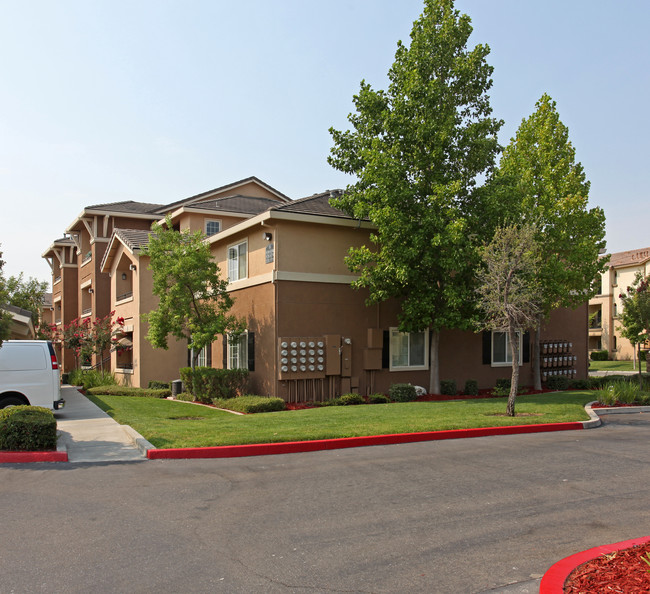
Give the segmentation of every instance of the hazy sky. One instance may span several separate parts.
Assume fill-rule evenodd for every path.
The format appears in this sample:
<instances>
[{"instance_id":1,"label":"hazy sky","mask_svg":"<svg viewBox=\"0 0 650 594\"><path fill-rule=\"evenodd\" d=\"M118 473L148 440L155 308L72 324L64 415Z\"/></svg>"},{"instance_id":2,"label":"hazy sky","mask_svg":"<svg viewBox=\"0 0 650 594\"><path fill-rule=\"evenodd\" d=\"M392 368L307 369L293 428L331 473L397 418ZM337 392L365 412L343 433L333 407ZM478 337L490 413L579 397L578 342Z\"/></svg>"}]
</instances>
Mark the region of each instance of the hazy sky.
<instances>
[{"instance_id":1,"label":"hazy sky","mask_svg":"<svg viewBox=\"0 0 650 594\"><path fill-rule=\"evenodd\" d=\"M253 175L294 199L347 184L350 180L325 162L331 145L329 126L346 129L353 96L364 78L376 88L385 88L398 38L407 42L412 23L422 11L422 0L82 0L0 0L0 250L4 251L5 276L23 273L48 281L52 276L41 255L87 205L125 200L168 203ZM487 61L495 67L491 97L495 116L506 120L499 139L505 145L545 91L553 97L591 183L590 204L605 208L610 252L650 246L647 180L649 125L650 1L638 0L457 0L457 8L471 16L474 29L471 44L487 43L492 51Z\"/></svg>"}]
</instances>

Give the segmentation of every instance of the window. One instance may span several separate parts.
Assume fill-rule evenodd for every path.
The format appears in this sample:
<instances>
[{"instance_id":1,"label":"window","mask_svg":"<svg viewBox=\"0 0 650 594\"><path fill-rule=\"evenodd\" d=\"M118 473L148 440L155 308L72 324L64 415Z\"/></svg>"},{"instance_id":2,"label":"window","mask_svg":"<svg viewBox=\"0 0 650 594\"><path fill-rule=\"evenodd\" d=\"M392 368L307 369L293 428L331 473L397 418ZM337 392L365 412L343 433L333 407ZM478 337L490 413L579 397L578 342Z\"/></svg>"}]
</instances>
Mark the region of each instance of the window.
<instances>
[{"instance_id":1,"label":"window","mask_svg":"<svg viewBox=\"0 0 650 594\"><path fill-rule=\"evenodd\" d=\"M248 369L248 333L244 332L236 338L228 335L227 346L228 352L227 365L228 369Z\"/></svg>"},{"instance_id":2,"label":"window","mask_svg":"<svg viewBox=\"0 0 650 594\"><path fill-rule=\"evenodd\" d=\"M205 225L205 232L206 236L211 236L216 234L220 232L221 228L221 220L206 220Z\"/></svg>"},{"instance_id":3,"label":"window","mask_svg":"<svg viewBox=\"0 0 650 594\"><path fill-rule=\"evenodd\" d=\"M391 328L390 333L390 369L428 369L428 344L426 331L409 333L401 332L396 328Z\"/></svg>"},{"instance_id":4,"label":"window","mask_svg":"<svg viewBox=\"0 0 650 594\"><path fill-rule=\"evenodd\" d=\"M196 362L197 367L211 367L211 344L207 344L199 353Z\"/></svg>"},{"instance_id":5,"label":"window","mask_svg":"<svg viewBox=\"0 0 650 594\"><path fill-rule=\"evenodd\" d=\"M510 340L507 332L498 332L494 331L492 334L492 349L491 362L492 366L508 366L512 364L512 360ZM519 365L522 365L522 336L520 332L517 332L519 343Z\"/></svg>"},{"instance_id":6,"label":"window","mask_svg":"<svg viewBox=\"0 0 650 594\"><path fill-rule=\"evenodd\" d=\"M228 248L228 279L230 283L241 279L247 278L247 241L245 241Z\"/></svg>"}]
</instances>

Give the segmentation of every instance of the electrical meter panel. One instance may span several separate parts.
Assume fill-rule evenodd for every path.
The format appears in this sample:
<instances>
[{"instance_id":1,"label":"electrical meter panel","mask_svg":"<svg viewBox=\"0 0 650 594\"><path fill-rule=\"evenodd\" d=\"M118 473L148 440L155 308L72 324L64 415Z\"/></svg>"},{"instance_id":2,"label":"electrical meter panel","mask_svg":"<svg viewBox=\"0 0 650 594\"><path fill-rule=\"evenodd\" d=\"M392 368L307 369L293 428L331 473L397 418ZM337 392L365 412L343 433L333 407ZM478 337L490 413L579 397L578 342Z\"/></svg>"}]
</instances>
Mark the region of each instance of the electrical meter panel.
<instances>
[{"instance_id":1,"label":"electrical meter panel","mask_svg":"<svg viewBox=\"0 0 650 594\"><path fill-rule=\"evenodd\" d=\"M304 379L319 379L325 377L326 361L326 345L324 337L286 337L278 339L278 361L279 379L283 380Z\"/></svg>"}]
</instances>

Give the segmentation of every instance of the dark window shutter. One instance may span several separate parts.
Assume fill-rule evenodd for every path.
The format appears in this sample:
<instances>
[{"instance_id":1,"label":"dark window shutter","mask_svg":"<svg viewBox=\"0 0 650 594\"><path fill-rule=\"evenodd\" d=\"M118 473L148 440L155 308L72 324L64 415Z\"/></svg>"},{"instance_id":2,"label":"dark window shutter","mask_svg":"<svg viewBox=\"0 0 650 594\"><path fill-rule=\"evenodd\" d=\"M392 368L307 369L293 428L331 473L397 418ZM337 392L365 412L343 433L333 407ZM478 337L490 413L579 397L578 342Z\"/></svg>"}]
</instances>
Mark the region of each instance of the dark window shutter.
<instances>
[{"instance_id":1,"label":"dark window shutter","mask_svg":"<svg viewBox=\"0 0 650 594\"><path fill-rule=\"evenodd\" d=\"M255 334L252 332L248 332L247 338L248 342L248 371L255 371Z\"/></svg>"},{"instance_id":2,"label":"dark window shutter","mask_svg":"<svg viewBox=\"0 0 650 594\"><path fill-rule=\"evenodd\" d=\"M209 343L206 347L206 366L210 368L211 366L212 368L212 343Z\"/></svg>"},{"instance_id":3,"label":"dark window shutter","mask_svg":"<svg viewBox=\"0 0 650 594\"><path fill-rule=\"evenodd\" d=\"M522 363L530 363L530 332L526 331L523 335L522 354Z\"/></svg>"},{"instance_id":4,"label":"dark window shutter","mask_svg":"<svg viewBox=\"0 0 650 594\"><path fill-rule=\"evenodd\" d=\"M188 348L187 353L187 366L190 367L192 366L192 350Z\"/></svg>"},{"instance_id":5,"label":"dark window shutter","mask_svg":"<svg viewBox=\"0 0 650 594\"><path fill-rule=\"evenodd\" d=\"M491 364L491 341L492 333L489 331L482 331L482 364Z\"/></svg>"},{"instance_id":6,"label":"dark window shutter","mask_svg":"<svg viewBox=\"0 0 650 594\"><path fill-rule=\"evenodd\" d=\"M390 332L386 330L383 332L382 355L382 369L388 369L390 366Z\"/></svg>"},{"instance_id":7,"label":"dark window shutter","mask_svg":"<svg viewBox=\"0 0 650 594\"><path fill-rule=\"evenodd\" d=\"M223 369L227 369L228 358L227 357L227 337L224 333L223 338L223 350L222 363L222 367Z\"/></svg>"}]
</instances>

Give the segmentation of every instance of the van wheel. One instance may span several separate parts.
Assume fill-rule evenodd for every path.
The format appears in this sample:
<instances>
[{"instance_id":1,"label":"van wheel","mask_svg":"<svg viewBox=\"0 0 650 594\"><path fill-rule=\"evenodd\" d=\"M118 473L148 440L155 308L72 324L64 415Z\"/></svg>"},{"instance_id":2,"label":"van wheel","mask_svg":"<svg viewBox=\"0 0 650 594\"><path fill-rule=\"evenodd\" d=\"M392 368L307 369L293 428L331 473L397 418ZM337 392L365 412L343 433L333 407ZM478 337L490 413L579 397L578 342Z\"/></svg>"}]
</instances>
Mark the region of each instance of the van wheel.
<instances>
[{"instance_id":1,"label":"van wheel","mask_svg":"<svg viewBox=\"0 0 650 594\"><path fill-rule=\"evenodd\" d=\"M10 396L0 399L0 409L14 406L25 405L24 401L18 397L14 396Z\"/></svg>"}]
</instances>

